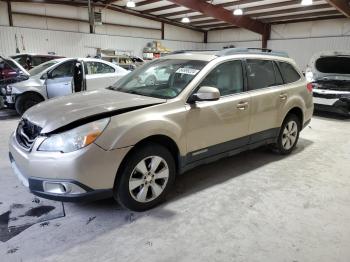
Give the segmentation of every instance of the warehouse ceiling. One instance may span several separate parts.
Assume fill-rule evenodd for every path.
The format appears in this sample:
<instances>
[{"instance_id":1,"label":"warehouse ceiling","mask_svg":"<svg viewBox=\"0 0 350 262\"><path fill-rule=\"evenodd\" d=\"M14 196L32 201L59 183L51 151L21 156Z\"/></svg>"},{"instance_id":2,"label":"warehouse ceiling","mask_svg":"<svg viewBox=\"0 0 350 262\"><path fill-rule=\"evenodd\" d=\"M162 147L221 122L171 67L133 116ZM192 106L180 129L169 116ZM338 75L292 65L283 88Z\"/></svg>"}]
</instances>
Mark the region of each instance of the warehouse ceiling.
<instances>
[{"instance_id":1,"label":"warehouse ceiling","mask_svg":"<svg viewBox=\"0 0 350 262\"><path fill-rule=\"evenodd\" d=\"M280 1L272 0L213 0L209 1L201 0L193 0L189 1L181 0L122 0L116 1L106 0L104 1L92 0L93 5L97 7L104 7L113 10L135 15L142 17L151 19L201 31L213 30L238 27L244 28L263 35L267 28L270 24L287 23L293 22L350 17L350 8L348 0L313 0L311 5L301 5L302 0L284 0ZM28 2L47 3L77 5L78 6L87 5L87 0L75 0L71 1L65 0L15 0L14 2ZM234 9L241 9L244 14L238 16L233 14ZM127 2L135 2L135 7L127 7ZM183 23L183 17L189 18L189 23Z\"/></svg>"}]
</instances>

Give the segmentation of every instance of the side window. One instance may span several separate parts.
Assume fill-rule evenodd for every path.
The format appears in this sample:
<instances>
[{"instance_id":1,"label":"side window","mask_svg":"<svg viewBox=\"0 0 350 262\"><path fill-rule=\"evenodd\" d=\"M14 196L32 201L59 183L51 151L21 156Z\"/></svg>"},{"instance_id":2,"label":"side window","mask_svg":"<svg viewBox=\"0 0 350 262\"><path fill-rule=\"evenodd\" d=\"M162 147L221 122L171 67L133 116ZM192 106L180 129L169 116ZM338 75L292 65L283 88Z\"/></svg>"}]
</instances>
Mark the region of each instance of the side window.
<instances>
[{"instance_id":1,"label":"side window","mask_svg":"<svg viewBox=\"0 0 350 262\"><path fill-rule=\"evenodd\" d=\"M287 84L290 83L298 81L301 77L291 64L284 62L277 62L278 65L285 83Z\"/></svg>"},{"instance_id":2,"label":"side window","mask_svg":"<svg viewBox=\"0 0 350 262\"><path fill-rule=\"evenodd\" d=\"M277 85L276 80L274 66L272 61L268 60L248 59L247 62L247 70L248 86L249 90L253 90L260 89L272 86Z\"/></svg>"},{"instance_id":3,"label":"side window","mask_svg":"<svg viewBox=\"0 0 350 262\"><path fill-rule=\"evenodd\" d=\"M61 64L51 71L51 78L58 78L69 77L73 77L73 67L75 63L75 61L69 61Z\"/></svg>"},{"instance_id":4,"label":"side window","mask_svg":"<svg viewBox=\"0 0 350 262\"><path fill-rule=\"evenodd\" d=\"M242 63L238 60L233 61L225 62L219 65L210 72L201 83L200 86L210 86L218 88L220 92L221 96L233 94L243 92L243 76Z\"/></svg>"},{"instance_id":5,"label":"side window","mask_svg":"<svg viewBox=\"0 0 350 262\"><path fill-rule=\"evenodd\" d=\"M114 73L115 71L116 70L112 67L106 64L98 62L86 62L85 65L86 65L85 70L89 75L95 74L99 74Z\"/></svg>"},{"instance_id":6,"label":"side window","mask_svg":"<svg viewBox=\"0 0 350 262\"><path fill-rule=\"evenodd\" d=\"M32 59L32 66L34 67L43 63L49 60L45 59L45 57L35 56L33 56Z\"/></svg>"}]
</instances>

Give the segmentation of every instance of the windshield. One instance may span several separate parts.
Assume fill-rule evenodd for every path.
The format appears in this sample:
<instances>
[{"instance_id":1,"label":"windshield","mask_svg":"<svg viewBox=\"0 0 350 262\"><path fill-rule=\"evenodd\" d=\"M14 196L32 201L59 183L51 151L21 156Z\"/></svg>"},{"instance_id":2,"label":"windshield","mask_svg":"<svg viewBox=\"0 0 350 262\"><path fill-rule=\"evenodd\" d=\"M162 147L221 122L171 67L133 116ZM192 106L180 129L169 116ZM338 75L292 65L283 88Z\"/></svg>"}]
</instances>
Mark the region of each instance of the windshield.
<instances>
[{"instance_id":1,"label":"windshield","mask_svg":"<svg viewBox=\"0 0 350 262\"><path fill-rule=\"evenodd\" d=\"M46 69L59 62L56 60L52 60L47 62L46 62L35 67L28 71L31 76L33 76L39 74L45 70Z\"/></svg>"},{"instance_id":2,"label":"windshield","mask_svg":"<svg viewBox=\"0 0 350 262\"><path fill-rule=\"evenodd\" d=\"M113 85L110 89L122 92L130 93L166 99L173 98L177 96L192 80L207 63L206 61L170 59L161 59L148 63L129 74L124 77Z\"/></svg>"}]
</instances>

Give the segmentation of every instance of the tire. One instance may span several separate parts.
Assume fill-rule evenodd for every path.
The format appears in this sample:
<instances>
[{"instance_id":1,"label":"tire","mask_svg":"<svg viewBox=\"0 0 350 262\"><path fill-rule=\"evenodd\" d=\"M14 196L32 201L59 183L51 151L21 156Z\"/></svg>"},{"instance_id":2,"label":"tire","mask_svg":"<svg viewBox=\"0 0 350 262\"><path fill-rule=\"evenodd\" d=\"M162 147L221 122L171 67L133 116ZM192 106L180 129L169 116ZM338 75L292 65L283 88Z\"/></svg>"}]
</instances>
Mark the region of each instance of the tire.
<instances>
[{"instance_id":1,"label":"tire","mask_svg":"<svg viewBox=\"0 0 350 262\"><path fill-rule=\"evenodd\" d=\"M15 108L17 112L19 115L23 115L23 113L31 107L43 101L45 101L39 95L32 93L29 93L21 95L16 99L15 104Z\"/></svg>"},{"instance_id":2,"label":"tire","mask_svg":"<svg viewBox=\"0 0 350 262\"><path fill-rule=\"evenodd\" d=\"M166 195L169 191L175 180L176 171L174 158L167 148L155 143L149 143L136 148L126 160L118 174L114 189L114 198L125 208L135 211L144 211L152 208L164 201Z\"/></svg>"},{"instance_id":3,"label":"tire","mask_svg":"<svg viewBox=\"0 0 350 262\"><path fill-rule=\"evenodd\" d=\"M276 151L280 154L285 155L290 154L294 149L298 141L301 128L301 122L299 118L295 115L293 114L289 114L285 119L281 127L277 142L274 147L275 151Z\"/></svg>"}]
</instances>

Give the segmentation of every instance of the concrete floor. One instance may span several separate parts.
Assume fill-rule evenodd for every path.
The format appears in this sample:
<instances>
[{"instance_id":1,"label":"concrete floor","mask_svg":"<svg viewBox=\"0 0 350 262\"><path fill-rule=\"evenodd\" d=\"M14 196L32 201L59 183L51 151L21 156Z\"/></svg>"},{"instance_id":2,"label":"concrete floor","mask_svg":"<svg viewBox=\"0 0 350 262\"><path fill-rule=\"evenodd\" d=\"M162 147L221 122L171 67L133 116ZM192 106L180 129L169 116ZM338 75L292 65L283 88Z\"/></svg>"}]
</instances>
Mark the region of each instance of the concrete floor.
<instances>
[{"instance_id":1,"label":"concrete floor","mask_svg":"<svg viewBox=\"0 0 350 262\"><path fill-rule=\"evenodd\" d=\"M0 261L184 261L326 261L350 261L350 121L331 117L313 117L312 124L303 131L296 151L290 156L282 157L261 149L243 154L192 170L177 180L176 185L167 202L159 207L145 213L137 213L124 210L111 200L80 204L64 203L65 216L30 226L17 235L6 241L0 242ZM18 119L0 120L0 215L21 204L25 206L36 204L37 200L21 186L12 173L8 159L7 146L8 136L15 129ZM61 204L56 202L57 211Z\"/></svg>"}]
</instances>

